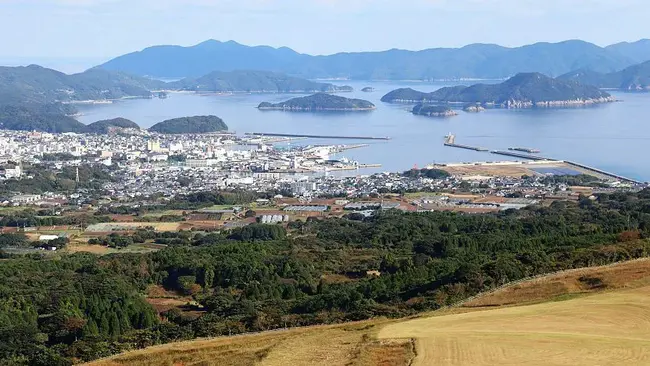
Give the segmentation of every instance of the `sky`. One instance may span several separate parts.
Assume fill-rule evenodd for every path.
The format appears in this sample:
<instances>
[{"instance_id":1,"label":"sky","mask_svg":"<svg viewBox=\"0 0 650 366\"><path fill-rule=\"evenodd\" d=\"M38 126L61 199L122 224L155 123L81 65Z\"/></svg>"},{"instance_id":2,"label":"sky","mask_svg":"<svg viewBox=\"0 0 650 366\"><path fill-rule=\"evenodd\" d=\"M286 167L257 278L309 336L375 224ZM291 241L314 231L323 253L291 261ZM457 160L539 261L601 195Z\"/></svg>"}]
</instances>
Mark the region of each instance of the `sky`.
<instances>
[{"instance_id":1,"label":"sky","mask_svg":"<svg viewBox=\"0 0 650 366\"><path fill-rule=\"evenodd\" d=\"M517 46L543 41L553 42L571 39L582 39L602 46L618 42L650 38L650 0L645 0L0 0L0 31L3 35L0 50L0 64L40 63L52 67L59 63L75 68L97 64L117 56L159 44L193 45L209 39L232 40L249 45L287 46L303 53L322 54L351 51L369 51L395 48L415 50L438 47L458 47L472 43L494 43L506 46Z\"/></svg>"}]
</instances>

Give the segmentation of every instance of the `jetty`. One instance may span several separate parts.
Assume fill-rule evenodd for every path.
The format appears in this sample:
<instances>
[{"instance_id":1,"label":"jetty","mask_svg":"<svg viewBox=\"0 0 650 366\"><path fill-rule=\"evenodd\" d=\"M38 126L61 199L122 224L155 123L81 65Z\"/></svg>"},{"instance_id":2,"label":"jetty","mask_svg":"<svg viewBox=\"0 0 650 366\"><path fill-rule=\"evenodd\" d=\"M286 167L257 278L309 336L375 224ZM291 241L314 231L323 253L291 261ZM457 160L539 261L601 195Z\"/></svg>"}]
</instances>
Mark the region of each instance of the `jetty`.
<instances>
[{"instance_id":1,"label":"jetty","mask_svg":"<svg viewBox=\"0 0 650 366\"><path fill-rule=\"evenodd\" d=\"M455 135L451 134L446 135L444 145L450 147L460 148L470 150L484 152L489 150L481 147L477 147L468 145L459 144L455 143Z\"/></svg>"},{"instance_id":2,"label":"jetty","mask_svg":"<svg viewBox=\"0 0 650 366\"><path fill-rule=\"evenodd\" d=\"M390 140L390 137L359 136L352 136L330 135L320 135L298 134L270 133L254 132L249 133L245 133L245 135L250 136L257 136L264 137L262 136L281 137L306 138L317 139L341 139L364 140Z\"/></svg>"}]
</instances>

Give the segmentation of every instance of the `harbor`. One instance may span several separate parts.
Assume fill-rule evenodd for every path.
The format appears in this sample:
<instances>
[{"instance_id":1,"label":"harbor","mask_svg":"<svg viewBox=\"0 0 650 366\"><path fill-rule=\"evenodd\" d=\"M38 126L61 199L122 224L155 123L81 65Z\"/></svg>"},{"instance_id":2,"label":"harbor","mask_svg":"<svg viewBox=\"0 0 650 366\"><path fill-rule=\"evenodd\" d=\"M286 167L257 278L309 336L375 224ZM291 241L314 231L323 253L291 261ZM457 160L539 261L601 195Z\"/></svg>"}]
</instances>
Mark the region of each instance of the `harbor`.
<instances>
[{"instance_id":1,"label":"harbor","mask_svg":"<svg viewBox=\"0 0 650 366\"><path fill-rule=\"evenodd\" d=\"M456 143L456 136L450 133L445 138L445 146L484 152L488 151L492 154L524 159L526 161L482 162L451 164L440 164L434 165L453 174L472 176L508 175L512 176L548 174L562 174L575 175L582 174L594 176L600 179L623 182L638 185L644 182L579 163L535 155L541 150L530 148L512 147L507 150L493 150Z\"/></svg>"}]
</instances>

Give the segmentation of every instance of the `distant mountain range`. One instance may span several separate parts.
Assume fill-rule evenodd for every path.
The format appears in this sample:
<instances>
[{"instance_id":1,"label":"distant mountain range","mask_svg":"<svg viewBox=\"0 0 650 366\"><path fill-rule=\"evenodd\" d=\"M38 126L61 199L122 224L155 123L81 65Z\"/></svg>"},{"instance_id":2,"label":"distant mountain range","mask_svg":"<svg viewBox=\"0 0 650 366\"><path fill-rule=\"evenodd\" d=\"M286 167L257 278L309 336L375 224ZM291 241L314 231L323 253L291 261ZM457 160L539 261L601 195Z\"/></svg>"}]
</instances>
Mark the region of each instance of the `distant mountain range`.
<instances>
[{"instance_id":1,"label":"distant mountain range","mask_svg":"<svg viewBox=\"0 0 650 366\"><path fill-rule=\"evenodd\" d=\"M559 79L566 80L570 80L584 84L593 85L601 88L618 89L630 91L650 91L650 60L640 64L634 65L620 71L605 74L587 69L578 70L566 74L559 77Z\"/></svg>"},{"instance_id":2,"label":"distant mountain range","mask_svg":"<svg viewBox=\"0 0 650 366\"><path fill-rule=\"evenodd\" d=\"M464 86L446 87L430 93L419 92L409 88L394 90L382 97L382 102L399 103L453 103L493 105L510 108L543 107L555 107L603 103L613 101L611 95L595 87L564 80L554 79L539 73L521 73L499 84L476 84L468 87Z\"/></svg>"},{"instance_id":3,"label":"distant mountain range","mask_svg":"<svg viewBox=\"0 0 650 366\"><path fill-rule=\"evenodd\" d=\"M538 72L552 76L558 76L574 70L588 69L604 73L613 72L650 59L650 39L631 43L620 43L603 48L587 42L574 40L557 43L540 43L514 48L509 48L491 44L474 44L459 48L440 48L412 51L394 49L380 52L341 53L325 56L314 56L298 53L286 47L274 48L267 46L245 46L233 41L225 42L210 40L191 47L171 46L156 46L115 58L102 65L106 69L126 72L136 75L166 77L199 77L214 71L230 71L244 69L274 71L307 78L344 78L374 80L382 80L483 78L487 79L506 78L521 72Z\"/></svg>"}]
</instances>

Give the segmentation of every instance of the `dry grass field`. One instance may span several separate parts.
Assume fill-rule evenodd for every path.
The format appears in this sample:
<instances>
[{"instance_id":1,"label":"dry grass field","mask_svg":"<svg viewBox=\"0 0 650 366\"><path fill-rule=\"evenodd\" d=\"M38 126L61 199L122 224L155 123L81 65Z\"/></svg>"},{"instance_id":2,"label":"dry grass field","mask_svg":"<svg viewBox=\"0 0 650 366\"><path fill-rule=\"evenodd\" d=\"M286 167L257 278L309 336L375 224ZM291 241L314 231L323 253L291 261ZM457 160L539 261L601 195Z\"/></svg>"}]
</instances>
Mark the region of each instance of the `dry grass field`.
<instances>
[{"instance_id":1,"label":"dry grass field","mask_svg":"<svg viewBox=\"0 0 650 366\"><path fill-rule=\"evenodd\" d=\"M336 366L368 366L375 365L390 366L407 365L414 355L412 343L408 340L394 340L376 341L372 335L383 321L371 321L332 326L320 326L256 334L177 343L168 345L163 345L129 353L89 364L93 366L121 366L125 365L154 366L249 366L255 365L268 366L309 365Z\"/></svg>"},{"instance_id":2,"label":"dry grass field","mask_svg":"<svg viewBox=\"0 0 650 366\"><path fill-rule=\"evenodd\" d=\"M586 268L567 271L518 284L512 285L461 304L461 308L475 308L529 304L560 299L595 292L650 285L650 258L619 263L611 266Z\"/></svg>"},{"instance_id":3,"label":"dry grass field","mask_svg":"<svg viewBox=\"0 0 650 366\"><path fill-rule=\"evenodd\" d=\"M417 319L388 325L379 332L379 339L416 339L417 349L416 365L646 365L650 363L650 286L596 294L565 301L536 304Z\"/></svg>"},{"instance_id":4,"label":"dry grass field","mask_svg":"<svg viewBox=\"0 0 650 366\"><path fill-rule=\"evenodd\" d=\"M94 366L114 366L129 365L142 366L165 365L171 366L248 365L345 365L354 366L377 365L389 366L410 365L650 365L650 258L610 266L573 270L510 286L475 299L458 308L437 312L411 320L376 320L339 325L311 327L158 346L117 356L90 364Z\"/></svg>"}]
</instances>

